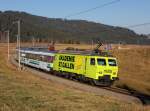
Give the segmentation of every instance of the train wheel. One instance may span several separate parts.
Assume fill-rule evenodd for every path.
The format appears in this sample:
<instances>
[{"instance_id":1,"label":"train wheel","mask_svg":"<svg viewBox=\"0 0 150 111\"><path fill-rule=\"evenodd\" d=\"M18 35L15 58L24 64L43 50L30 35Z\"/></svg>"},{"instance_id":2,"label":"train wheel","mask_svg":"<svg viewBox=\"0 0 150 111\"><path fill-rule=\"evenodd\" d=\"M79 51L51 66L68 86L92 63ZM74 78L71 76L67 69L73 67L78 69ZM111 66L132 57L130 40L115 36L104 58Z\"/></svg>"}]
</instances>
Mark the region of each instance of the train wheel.
<instances>
[{"instance_id":1,"label":"train wheel","mask_svg":"<svg viewBox=\"0 0 150 111\"><path fill-rule=\"evenodd\" d=\"M95 79L90 79L89 81L92 86L98 85L98 81L94 80Z\"/></svg>"},{"instance_id":2,"label":"train wheel","mask_svg":"<svg viewBox=\"0 0 150 111\"><path fill-rule=\"evenodd\" d=\"M83 82L83 76L81 75L78 76L78 81L81 82Z\"/></svg>"}]
</instances>

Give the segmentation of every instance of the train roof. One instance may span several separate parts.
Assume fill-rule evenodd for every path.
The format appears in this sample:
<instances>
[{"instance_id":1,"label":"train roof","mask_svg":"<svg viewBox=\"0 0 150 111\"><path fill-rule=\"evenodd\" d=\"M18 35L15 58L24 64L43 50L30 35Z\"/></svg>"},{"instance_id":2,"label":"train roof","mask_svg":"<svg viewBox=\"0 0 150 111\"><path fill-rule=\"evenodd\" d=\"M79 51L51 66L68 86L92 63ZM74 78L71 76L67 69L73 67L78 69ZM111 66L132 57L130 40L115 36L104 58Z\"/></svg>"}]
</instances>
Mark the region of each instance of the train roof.
<instances>
[{"instance_id":1,"label":"train roof","mask_svg":"<svg viewBox=\"0 0 150 111\"><path fill-rule=\"evenodd\" d=\"M106 51L102 51L96 52L92 50L93 51L89 50L83 50L85 51L80 50L82 51L78 50L61 50L56 53L62 54L66 54L79 55L92 56L100 56L109 57L113 57L112 54Z\"/></svg>"},{"instance_id":2,"label":"train roof","mask_svg":"<svg viewBox=\"0 0 150 111\"><path fill-rule=\"evenodd\" d=\"M34 54L41 55L53 55L57 52L55 51L49 51L45 49L47 48L41 48L43 49L39 48L41 49L37 48L21 48L20 51L22 52Z\"/></svg>"},{"instance_id":3,"label":"train roof","mask_svg":"<svg viewBox=\"0 0 150 111\"><path fill-rule=\"evenodd\" d=\"M44 55L52 55L57 53L60 54L67 54L78 55L93 56L100 56L109 57L113 57L112 54L111 54L106 51L104 51L96 52L92 50L93 51L89 50L64 50L54 51L50 51L46 48L38 47L40 48L35 47L37 48L21 48L22 53L23 52L35 54Z\"/></svg>"}]
</instances>

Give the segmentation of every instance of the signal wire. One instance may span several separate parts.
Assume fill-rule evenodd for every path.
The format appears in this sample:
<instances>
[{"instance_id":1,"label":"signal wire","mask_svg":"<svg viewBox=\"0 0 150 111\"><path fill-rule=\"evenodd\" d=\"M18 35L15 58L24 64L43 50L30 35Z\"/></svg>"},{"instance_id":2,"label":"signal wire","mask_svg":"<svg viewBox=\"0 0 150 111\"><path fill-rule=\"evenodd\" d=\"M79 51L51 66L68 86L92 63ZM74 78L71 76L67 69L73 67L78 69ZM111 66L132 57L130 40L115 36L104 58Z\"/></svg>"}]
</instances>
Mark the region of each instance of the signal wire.
<instances>
[{"instance_id":1,"label":"signal wire","mask_svg":"<svg viewBox=\"0 0 150 111\"><path fill-rule=\"evenodd\" d=\"M135 24L136 25L123 26L116 26L114 27L127 28L128 29L133 28L145 26L150 25L150 22L146 22L148 23ZM105 32L109 32L111 30L107 30L103 29L105 30L101 30L101 33Z\"/></svg>"},{"instance_id":2,"label":"signal wire","mask_svg":"<svg viewBox=\"0 0 150 111\"><path fill-rule=\"evenodd\" d=\"M102 5L92 8L82 11L72 14L65 16L65 18L68 18L73 16L80 15L84 13L86 13L97 9L102 8L109 5L119 2L121 1L119 0L113 0L115 1L108 2Z\"/></svg>"},{"instance_id":3,"label":"signal wire","mask_svg":"<svg viewBox=\"0 0 150 111\"><path fill-rule=\"evenodd\" d=\"M148 22L146 23L138 24L134 25L126 26L126 28L134 28L143 26L150 25L150 22Z\"/></svg>"}]
</instances>

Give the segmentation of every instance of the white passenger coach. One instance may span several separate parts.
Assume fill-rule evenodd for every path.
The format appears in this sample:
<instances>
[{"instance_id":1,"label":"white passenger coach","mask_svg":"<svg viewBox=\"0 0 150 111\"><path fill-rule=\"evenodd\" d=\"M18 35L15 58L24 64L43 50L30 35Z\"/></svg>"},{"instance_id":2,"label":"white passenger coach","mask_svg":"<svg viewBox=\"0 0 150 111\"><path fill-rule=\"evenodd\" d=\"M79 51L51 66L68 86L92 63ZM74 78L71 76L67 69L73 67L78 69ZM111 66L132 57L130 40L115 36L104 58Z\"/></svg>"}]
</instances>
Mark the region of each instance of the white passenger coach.
<instances>
[{"instance_id":1,"label":"white passenger coach","mask_svg":"<svg viewBox=\"0 0 150 111\"><path fill-rule=\"evenodd\" d=\"M53 67L53 62L55 54L55 52L53 51L42 51L27 49L23 49L23 47L20 51L21 55L19 56L21 57L20 60L21 63L26 65L40 69L47 71L51 71Z\"/></svg>"}]
</instances>

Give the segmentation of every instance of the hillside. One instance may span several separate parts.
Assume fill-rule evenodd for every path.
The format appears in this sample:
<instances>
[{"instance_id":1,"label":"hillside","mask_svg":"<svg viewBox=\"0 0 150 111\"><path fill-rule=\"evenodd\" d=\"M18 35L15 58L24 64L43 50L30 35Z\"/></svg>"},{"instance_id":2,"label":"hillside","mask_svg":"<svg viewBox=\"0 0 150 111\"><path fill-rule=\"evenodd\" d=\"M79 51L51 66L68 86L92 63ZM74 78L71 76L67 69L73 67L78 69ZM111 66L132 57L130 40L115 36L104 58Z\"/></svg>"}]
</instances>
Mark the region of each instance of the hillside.
<instances>
[{"instance_id":1,"label":"hillside","mask_svg":"<svg viewBox=\"0 0 150 111\"><path fill-rule=\"evenodd\" d=\"M54 40L58 42L65 43L70 43L74 42L77 43L82 42L91 43L91 40L97 41L98 40L114 43L122 42L125 43L131 43L146 44L150 44L150 40L148 40L146 36L137 34L133 31L125 28L111 26L98 23L91 22L83 20L69 20L61 19L49 18L38 16L33 15L23 12L10 11L6 11L4 12L0 12L0 31L3 31L9 29L11 30L11 40L12 42L16 41L17 26L16 25L12 25L12 22L16 20L21 20L21 37L22 41L31 41L33 38L37 41L49 41Z\"/></svg>"},{"instance_id":2,"label":"hillside","mask_svg":"<svg viewBox=\"0 0 150 111\"><path fill-rule=\"evenodd\" d=\"M150 40L150 34L147 35Z\"/></svg>"}]
</instances>

